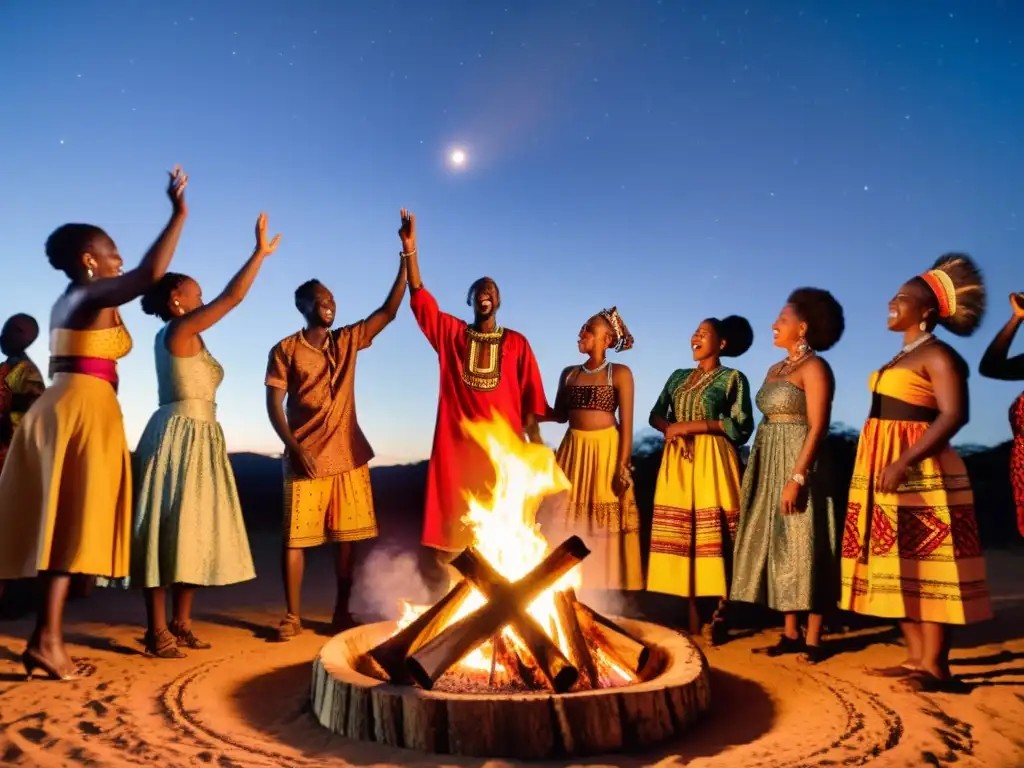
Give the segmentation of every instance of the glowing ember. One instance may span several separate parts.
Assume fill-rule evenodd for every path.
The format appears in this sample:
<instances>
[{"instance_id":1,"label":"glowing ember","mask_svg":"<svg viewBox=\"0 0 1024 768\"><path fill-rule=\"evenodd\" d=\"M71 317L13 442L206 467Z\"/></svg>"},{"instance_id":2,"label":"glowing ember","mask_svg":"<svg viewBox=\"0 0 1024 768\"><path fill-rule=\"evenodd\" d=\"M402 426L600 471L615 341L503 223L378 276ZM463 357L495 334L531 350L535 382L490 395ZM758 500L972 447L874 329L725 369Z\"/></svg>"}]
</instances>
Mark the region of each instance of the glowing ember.
<instances>
[{"instance_id":1,"label":"glowing ember","mask_svg":"<svg viewBox=\"0 0 1024 768\"><path fill-rule=\"evenodd\" d=\"M473 531L474 547L504 578L514 582L527 574L543 560L550 549L535 521L538 508L545 497L571 488L570 483L557 464L553 452L545 446L526 442L503 418L494 413L490 421L462 422L464 432L485 450L494 468L496 479L489 498L476 498L467 493L469 511L463 520ZM581 585L580 568L572 568L552 587L541 593L529 606L528 612L566 656L570 657L570 642L558 616L555 593ZM461 675L482 675L486 678L506 671L501 663L492 664L493 643L488 641L463 658L454 671ZM612 687L635 681L636 676L619 665L591 639L589 643L602 687ZM474 588L455 614L446 622L449 626L486 604L485 596ZM399 631L412 623L430 607L413 605L403 601L403 614L398 623ZM506 625L501 633L520 654L529 653L525 645L510 627Z\"/></svg>"}]
</instances>

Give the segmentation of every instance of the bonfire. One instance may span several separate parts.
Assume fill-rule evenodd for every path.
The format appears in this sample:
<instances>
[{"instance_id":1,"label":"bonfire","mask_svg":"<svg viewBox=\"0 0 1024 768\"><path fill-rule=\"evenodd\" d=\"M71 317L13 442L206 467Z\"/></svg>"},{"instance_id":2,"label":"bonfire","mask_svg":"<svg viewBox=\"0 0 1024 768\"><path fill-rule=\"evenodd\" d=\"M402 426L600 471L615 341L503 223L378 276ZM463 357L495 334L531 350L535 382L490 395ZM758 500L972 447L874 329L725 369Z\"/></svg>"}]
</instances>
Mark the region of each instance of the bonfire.
<instances>
[{"instance_id":1,"label":"bonfire","mask_svg":"<svg viewBox=\"0 0 1024 768\"><path fill-rule=\"evenodd\" d=\"M627 686L640 680L650 655L647 645L614 622L576 599L582 572L577 566L590 552L576 535L552 548L542 535L535 517L544 498L571 488L549 448L524 442L506 421L497 416L489 421L463 423L464 431L485 450L495 470L496 481L486 498L468 497L469 511L465 520L474 533L473 544L457 556L451 565L463 576L440 601L429 607L405 603L395 634L369 651L362 661L374 676L394 683L453 693L551 691L558 693Z\"/></svg>"}]
</instances>

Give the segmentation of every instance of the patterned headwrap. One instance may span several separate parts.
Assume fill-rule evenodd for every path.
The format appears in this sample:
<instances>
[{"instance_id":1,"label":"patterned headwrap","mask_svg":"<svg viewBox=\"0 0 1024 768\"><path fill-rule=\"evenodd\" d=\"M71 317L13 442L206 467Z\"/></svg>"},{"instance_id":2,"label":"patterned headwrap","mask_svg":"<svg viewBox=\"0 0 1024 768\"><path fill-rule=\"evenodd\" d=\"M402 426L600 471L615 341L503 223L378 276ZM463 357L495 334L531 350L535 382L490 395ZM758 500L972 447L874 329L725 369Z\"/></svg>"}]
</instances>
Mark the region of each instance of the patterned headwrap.
<instances>
[{"instance_id":1,"label":"patterned headwrap","mask_svg":"<svg viewBox=\"0 0 1024 768\"><path fill-rule=\"evenodd\" d=\"M938 307L939 318L950 318L957 312L957 295L956 288L950 276L943 269L931 269L920 276L936 296Z\"/></svg>"},{"instance_id":2,"label":"patterned headwrap","mask_svg":"<svg viewBox=\"0 0 1024 768\"><path fill-rule=\"evenodd\" d=\"M612 330L613 338L613 347L616 352L623 352L633 347L634 339L617 310L614 306L612 308L602 310L599 314L609 325Z\"/></svg>"}]
</instances>

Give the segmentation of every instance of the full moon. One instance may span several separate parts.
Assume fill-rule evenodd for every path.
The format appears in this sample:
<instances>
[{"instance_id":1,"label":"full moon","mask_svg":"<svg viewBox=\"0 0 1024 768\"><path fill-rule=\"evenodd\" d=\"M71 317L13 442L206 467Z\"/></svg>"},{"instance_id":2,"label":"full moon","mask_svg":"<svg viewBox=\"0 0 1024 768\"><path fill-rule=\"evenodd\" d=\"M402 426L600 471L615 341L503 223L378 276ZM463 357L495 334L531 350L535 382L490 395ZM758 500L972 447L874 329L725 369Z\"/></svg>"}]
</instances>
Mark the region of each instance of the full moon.
<instances>
[{"instance_id":1,"label":"full moon","mask_svg":"<svg viewBox=\"0 0 1024 768\"><path fill-rule=\"evenodd\" d=\"M467 158L465 151L461 149L455 149L450 152L449 158L451 163L456 167L461 167L465 165Z\"/></svg>"}]
</instances>

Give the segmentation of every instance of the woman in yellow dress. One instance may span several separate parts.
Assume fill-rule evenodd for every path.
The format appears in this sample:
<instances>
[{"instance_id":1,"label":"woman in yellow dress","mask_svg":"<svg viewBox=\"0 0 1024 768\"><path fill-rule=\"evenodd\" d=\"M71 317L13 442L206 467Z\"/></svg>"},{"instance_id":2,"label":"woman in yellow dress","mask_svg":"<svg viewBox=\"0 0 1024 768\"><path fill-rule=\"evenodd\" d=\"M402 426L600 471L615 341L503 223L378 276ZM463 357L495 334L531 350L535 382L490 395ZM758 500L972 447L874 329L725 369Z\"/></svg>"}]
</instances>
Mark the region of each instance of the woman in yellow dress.
<instances>
[{"instance_id":1,"label":"woman in yellow dress","mask_svg":"<svg viewBox=\"0 0 1024 768\"><path fill-rule=\"evenodd\" d=\"M721 356L739 357L750 348L754 336L749 322L738 316L703 321L690 339L695 368L677 370L670 376L650 415L649 424L665 435L665 446L655 492L654 511L647 586L650 590L689 598L689 629L696 634L701 622L696 598L716 598L718 606L704 633L709 643L717 644L725 640L725 602L728 594L733 547L740 506L740 465L737 450L750 438L754 427L749 382L740 371L720 365Z\"/></svg>"},{"instance_id":2,"label":"woman in yellow dress","mask_svg":"<svg viewBox=\"0 0 1024 768\"><path fill-rule=\"evenodd\" d=\"M86 224L64 224L47 239L46 252L51 265L65 273L71 282L51 310L51 373L53 382L20 422L0 478L0 580L41 576L42 594L35 629L21 658L29 677L38 668L56 680L75 680L75 667L63 643L63 611L73 573L118 578L128 576L132 513L130 459L117 392L116 361L131 350L131 339L116 308L139 297L164 275L172 258L187 214L184 196L188 176L175 167L166 190L173 205L170 221L137 268L122 274L123 261L113 240L100 228Z\"/></svg>"},{"instance_id":3,"label":"woman in yellow dress","mask_svg":"<svg viewBox=\"0 0 1024 768\"><path fill-rule=\"evenodd\" d=\"M859 440L843 537L840 608L856 612L900 621L908 656L901 665L869 671L884 677L904 678L905 686L918 691L950 690L955 684L949 671L950 627L989 619L991 609L984 562L975 515L972 490L964 463L949 442L969 420L967 363L950 347L932 335L939 324L955 335L968 336L978 327L986 306L982 275L968 255L949 254L939 259L931 270L906 282L889 304L888 329L903 334L903 349L870 378L872 408Z\"/></svg>"},{"instance_id":4,"label":"woman in yellow dress","mask_svg":"<svg viewBox=\"0 0 1024 768\"><path fill-rule=\"evenodd\" d=\"M609 348L621 353L633 347L633 337L614 306L590 318L578 334L578 350L587 356L587 362L567 367L560 377L555 405L546 420L568 423L569 427L557 452L557 462L572 483L567 505L541 521L547 541L556 542L575 534L584 539L592 553L582 564L583 587L587 589L638 590L643 588L639 533L639 516L632 487L631 466L633 422L634 384L632 373L626 365L610 363L606 355Z\"/></svg>"}]
</instances>

